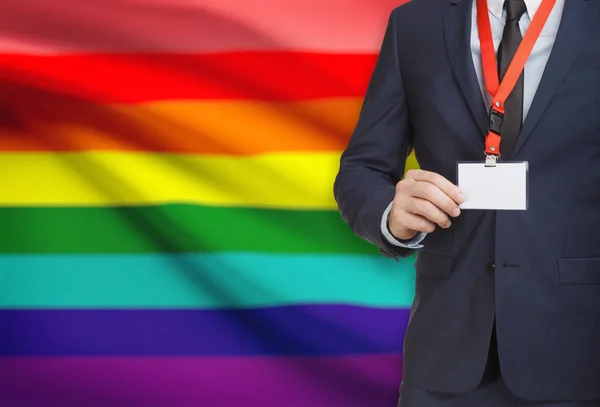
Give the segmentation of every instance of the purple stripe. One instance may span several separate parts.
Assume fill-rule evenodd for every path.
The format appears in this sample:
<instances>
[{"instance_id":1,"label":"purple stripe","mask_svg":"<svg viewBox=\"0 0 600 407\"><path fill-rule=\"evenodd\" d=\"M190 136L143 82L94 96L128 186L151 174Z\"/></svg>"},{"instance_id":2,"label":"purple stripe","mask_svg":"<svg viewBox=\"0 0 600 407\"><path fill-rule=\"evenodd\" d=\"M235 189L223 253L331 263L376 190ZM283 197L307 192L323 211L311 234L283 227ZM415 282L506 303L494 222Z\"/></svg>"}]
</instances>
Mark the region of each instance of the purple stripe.
<instances>
[{"instance_id":1,"label":"purple stripe","mask_svg":"<svg viewBox=\"0 0 600 407\"><path fill-rule=\"evenodd\" d=\"M255 309L179 310L0 310L0 355L11 356L79 356L96 355L119 356L191 355L195 356L272 355L334 356L339 355L385 353L401 353L404 335L409 315L408 309L383 309L336 305L304 305Z\"/></svg>"},{"instance_id":2,"label":"purple stripe","mask_svg":"<svg viewBox=\"0 0 600 407\"><path fill-rule=\"evenodd\" d=\"M401 375L402 356L395 354L368 356L320 358L278 358L256 357L234 358L6 358L0 359L0 405L15 407L36 407L54 405L62 407L197 407L241 407L245 406L268 407L390 407L396 405Z\"/></svg>"}]
</instances>

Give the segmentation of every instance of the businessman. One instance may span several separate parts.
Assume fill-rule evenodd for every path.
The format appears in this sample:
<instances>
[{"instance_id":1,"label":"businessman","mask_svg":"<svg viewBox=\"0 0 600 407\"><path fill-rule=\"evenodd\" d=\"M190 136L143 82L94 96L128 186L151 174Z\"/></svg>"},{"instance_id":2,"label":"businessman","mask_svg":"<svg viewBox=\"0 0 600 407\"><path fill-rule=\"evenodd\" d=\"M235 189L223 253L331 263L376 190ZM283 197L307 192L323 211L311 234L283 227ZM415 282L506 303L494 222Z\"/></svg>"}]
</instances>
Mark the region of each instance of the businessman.
<instances>
[{"instance_id":1,"label":"businessman","mask_svg":"<svg viewBox=\"0 0 600 407\"><path fill-rule=\"evenodd\" d=\"M403 257L416 253L416 294L405 339L403 376L399 407L600 406L600 0L414 0L395 9L391 14L379 56L355 131L342 158L334 189L341 214L356 234L374 244L387 257ZM481 162L480 175L486 177L484 159L493 166L527 162L527 195L526 210L504 210L501 203L514 198L511 193L490 193L491 207L478 210L464 209L470 198L459 184L458 162ZM413 148L421 169L404 174L405 160ZM497 83L509 96L503 99Z\"/></svg>"}]
</instances>

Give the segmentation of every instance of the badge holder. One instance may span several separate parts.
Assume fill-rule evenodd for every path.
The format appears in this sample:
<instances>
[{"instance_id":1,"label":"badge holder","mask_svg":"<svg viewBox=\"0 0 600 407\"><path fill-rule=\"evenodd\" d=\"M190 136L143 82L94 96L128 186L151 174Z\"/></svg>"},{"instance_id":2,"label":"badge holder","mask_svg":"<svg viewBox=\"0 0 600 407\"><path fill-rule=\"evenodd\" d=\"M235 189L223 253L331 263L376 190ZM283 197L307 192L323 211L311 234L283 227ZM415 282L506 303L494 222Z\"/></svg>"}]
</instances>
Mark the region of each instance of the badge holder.
<instances>
[{"instance_id":1,"label":"badge holder","mask_svg":"<svg viewBox=\"0 0 600 407\"><path fill-rule=\"evenodd\" d=\"M529 190L528 179L528 162L496 162L492 167L482 162L457 162L458 186L464 194L466 199L459 207L463 210L516 210L523 211L528 209L528 194Z\"/></svg>"},{"instance_id":2,"label":"badge holder","mask_svg":"<svg viewBox=\"0 0 600 407\"><path fill-rule=\"evenodd\" d=\"M459 206L463 209L502 210L528 210L528 162L497 162L500 155L501 128L504 117L504 103L514 88L524 68L526 62L557 0L542 0L542 1L500 83L492 32L486 0L476 0L477 14L477 25L480 41L484 79L488 92L492 97L492 106L490 110L488 133L485 142L485 161L478 163L457 163L458 185L466 195L466 201Z\"/></svg>"},{"instance_id":3,"label":"badge holder","mask_svg":"<svg viewBox=\"0 0 600 407\"><path fill-rule=\"evenodd\" d=\"M458 186L465 193L466 201L460 205L460 209L493 210L528 210L528 162L498 162L500 146L500 130L503 120L503 114L492 109L490 113L490 126L488 136L486 140L486 157L485 162L457 162Z\"/></svg>"}]
</instances>

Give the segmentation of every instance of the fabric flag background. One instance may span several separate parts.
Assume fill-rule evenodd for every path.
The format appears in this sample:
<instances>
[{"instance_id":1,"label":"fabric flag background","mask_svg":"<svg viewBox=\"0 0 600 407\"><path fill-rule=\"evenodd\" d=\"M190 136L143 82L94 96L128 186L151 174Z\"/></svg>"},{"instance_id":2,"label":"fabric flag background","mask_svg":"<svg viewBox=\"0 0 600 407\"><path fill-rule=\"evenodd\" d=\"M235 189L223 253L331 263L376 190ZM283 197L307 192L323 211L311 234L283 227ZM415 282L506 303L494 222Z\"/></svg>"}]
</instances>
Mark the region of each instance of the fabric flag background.
<instances>
[{"instance_id":1,"label":"fabric flag background","mask_svg":"<svg viewBox=\"0 0 600 407\"><path fill-rule=\"evenodd\" d=\"M414 258L395 262L378 254L375 248L355 237L337 213L331 189L341 153L353 129L390 13L401 0L9 0L0 2L0 403L7 407L54 405L65 407L236 407L392 407L396 402L401 375L402 344L414 288Z\"/></svg>"}]
</instances>

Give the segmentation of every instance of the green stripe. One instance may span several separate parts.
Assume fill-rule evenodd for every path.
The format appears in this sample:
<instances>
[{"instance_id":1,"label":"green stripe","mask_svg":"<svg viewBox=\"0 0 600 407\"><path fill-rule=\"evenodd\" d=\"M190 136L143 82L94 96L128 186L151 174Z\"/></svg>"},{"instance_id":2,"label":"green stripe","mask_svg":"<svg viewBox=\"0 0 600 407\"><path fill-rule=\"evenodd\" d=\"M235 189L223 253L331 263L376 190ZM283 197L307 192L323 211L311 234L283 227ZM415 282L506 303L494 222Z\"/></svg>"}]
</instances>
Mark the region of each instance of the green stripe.
<instances>
[{"instance_id":1,"label":"green stripe","mask_svg":"<svg viewBox=\"0 0 600 407\"><path fill-rule=\"evenodd\" d=\"M380 255L359 255L228 253L206 253L198 254L94 255L0 255L0 307L7 308L240 308L319 303L335 303L379 307L409 307L414 297L414 257L397 262Z\"/></svg>"},{"instance_id":2,"label":"green stripe","mask_svg":"<svg viewBox=\"0 0 600 407\"><path fill-rule=\"evenodd\" d=\"M163 206L116 208L0 208L0 222L2 229L0 236L0 253L132 253L169 253L235 251L247 251L283 253L376 253L375 247L355 236L336 211L296 211L261 209L204 207L188 205L167 205Z\"/></svg>"}]
</instances>

